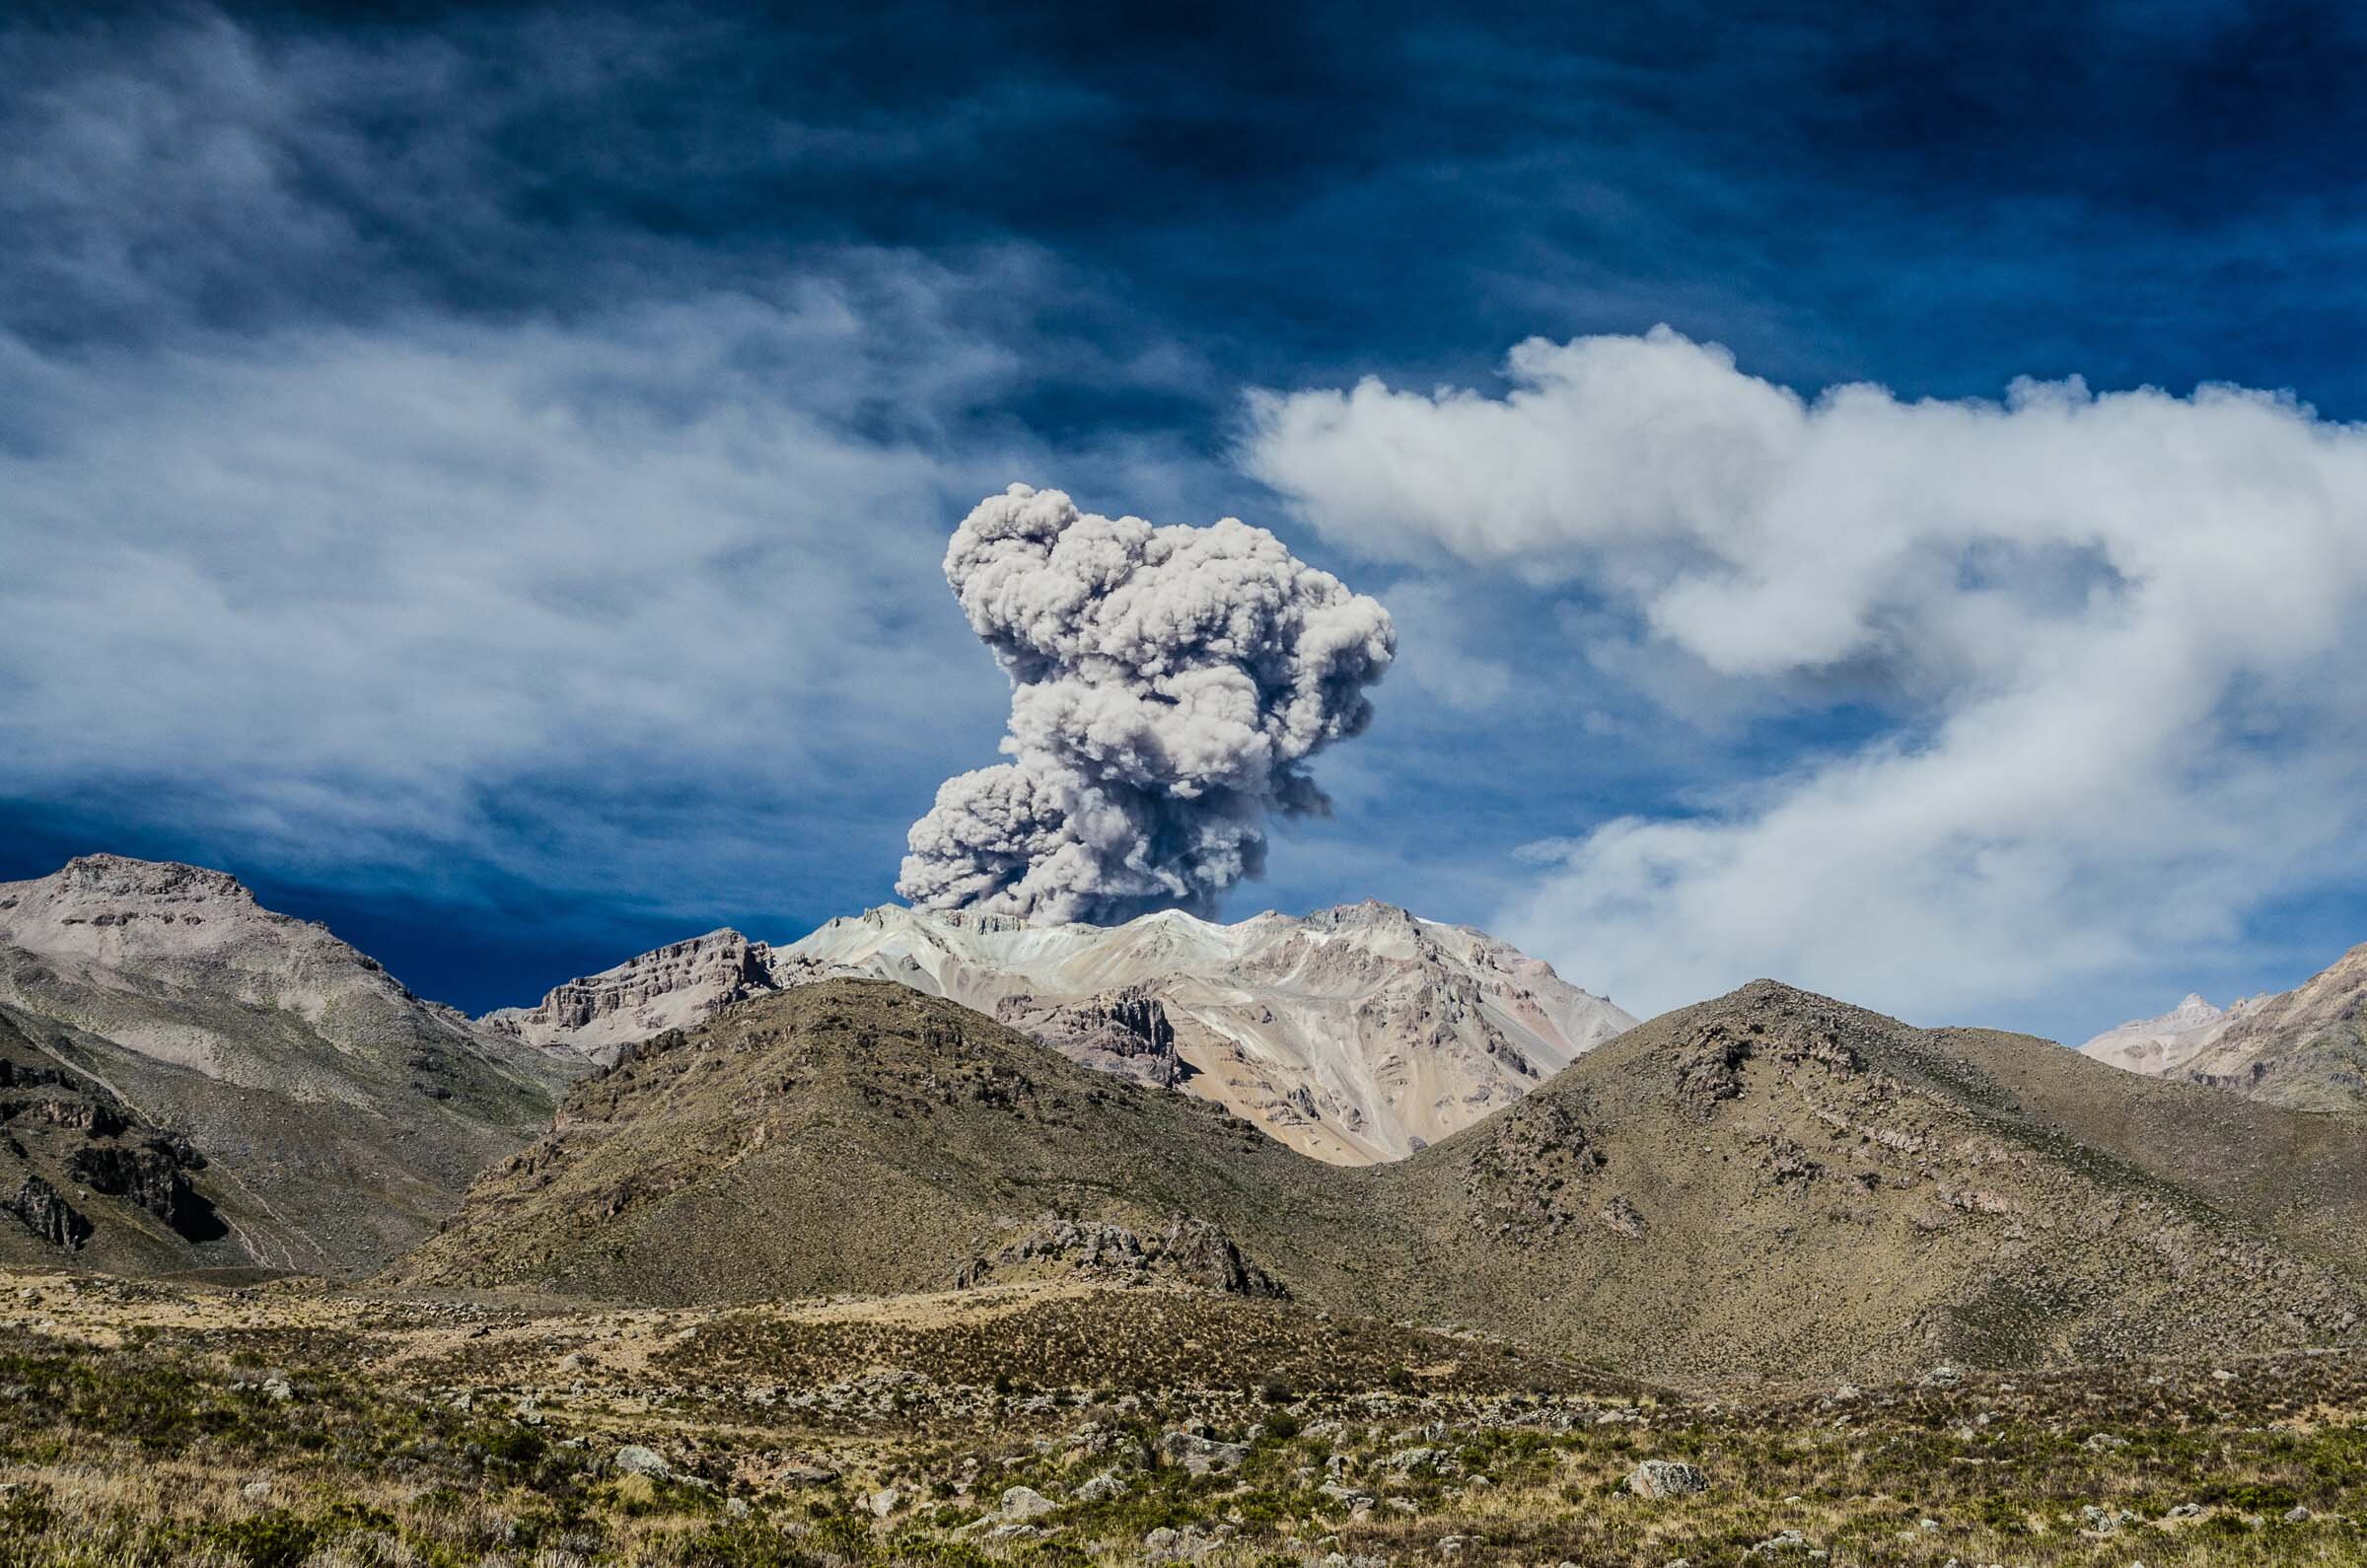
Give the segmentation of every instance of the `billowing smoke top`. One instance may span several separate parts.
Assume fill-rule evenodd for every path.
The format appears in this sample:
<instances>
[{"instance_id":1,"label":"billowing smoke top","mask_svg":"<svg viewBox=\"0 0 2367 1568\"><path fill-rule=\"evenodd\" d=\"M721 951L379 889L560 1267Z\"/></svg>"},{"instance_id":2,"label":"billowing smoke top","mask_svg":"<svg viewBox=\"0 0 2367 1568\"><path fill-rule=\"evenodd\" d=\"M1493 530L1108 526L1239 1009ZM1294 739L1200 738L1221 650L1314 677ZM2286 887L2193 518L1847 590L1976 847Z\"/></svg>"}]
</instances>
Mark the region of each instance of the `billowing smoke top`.
<instances>
[{"instance_id":1,"label":"billowing smoke top","mask_svg":"<svg viewBox=\"0 0 2367 1568\"><path fill-rule=\"evenodd\" d=\"M1165 907L1211 914L1224 889L1262 870L1265 815L1322 813L1329 803L1298 765L1332 741L1361 733L1372 714L1365 692L1393 660L1396 630L1384 606L1293 557L1273 535L1228 517L1209 527L1170 526L1080 513L1065 493L1017 485L978 504L956 532L943 568L966 613L1015 684L1004 763L948 779L929 814L912 826L897 891L918 907L986 909L1043 921L1116 922Z\"/></svg>"}]
</instances>

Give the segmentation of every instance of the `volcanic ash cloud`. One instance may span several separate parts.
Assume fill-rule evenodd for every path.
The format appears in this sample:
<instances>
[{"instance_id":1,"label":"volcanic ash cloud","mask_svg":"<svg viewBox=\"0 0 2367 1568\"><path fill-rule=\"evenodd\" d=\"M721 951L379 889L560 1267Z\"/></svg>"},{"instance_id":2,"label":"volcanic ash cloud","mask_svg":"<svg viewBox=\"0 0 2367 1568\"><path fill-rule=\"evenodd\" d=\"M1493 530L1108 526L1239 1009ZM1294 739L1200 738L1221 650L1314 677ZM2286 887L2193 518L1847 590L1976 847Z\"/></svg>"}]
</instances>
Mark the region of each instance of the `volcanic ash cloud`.
<instances>
[{"instance_id":1,"label":"volcanic ash cloud","mask_svg":"<svg viewBox=\"0 0 2367 1568\"><path fill-rule=\"evenodd\" d=\"M1081 514L1065 493L1017 485L980 503L956 531L943 569L964 609L1014 683L1006 762L946 780L930 813L912 825L897 891L916 906L1008 912L1039 921L1117 922L1164 907L1211 914L1226 888L1262 870L1265 818L1324 812L1329 803L1300 766L1330 742L1361 733L1372 715L1367 692L1395 656L1395 627L1382 605L1296 559L1272 534L1229 518L1203 528Z\"/></svg>"}]
</instances>

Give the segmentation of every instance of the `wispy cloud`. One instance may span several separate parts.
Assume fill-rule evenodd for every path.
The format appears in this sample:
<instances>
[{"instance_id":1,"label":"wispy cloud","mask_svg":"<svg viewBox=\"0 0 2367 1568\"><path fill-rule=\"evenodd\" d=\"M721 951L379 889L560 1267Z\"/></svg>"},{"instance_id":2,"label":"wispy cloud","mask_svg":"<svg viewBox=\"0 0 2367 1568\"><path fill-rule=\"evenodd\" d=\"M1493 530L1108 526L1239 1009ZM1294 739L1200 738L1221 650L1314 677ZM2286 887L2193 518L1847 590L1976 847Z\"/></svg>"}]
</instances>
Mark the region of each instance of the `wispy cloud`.
<instances>
[{"instance_id":1,"label":"wispy cloud","mask_svg":"<svg viewBox=\"0 0 2367 1568\"><path fill-rule=\"evenodd\" d=\"M1192 394L1207 371L1162 333L1104 343L1066 266L1040 249L988 233L922 251L851 239L826 211L742 225L727 242L615 211L679 185L905 165L989 120L1062 113L1065 97L958 96L939 118L767 115L761 145L673 122L658 142L583 137L545 158L535 140L593 101L612 111L732 40L712 19L516 16L436 31L260 29L197 7L157 17L0 32L0 796L123 831L232 849L242 865L466 900L485 882L662 907L832 907L889 893L905 826L947 771L993 745L1006 695L937 573L947 533L978 495L1056 466L1025 413L1034 399ZM1182 489L1173 437L1087 428L1060 446L1058 474L1082 492L1172 503Z\"/></svg>"},{"instance_id":2,"label":"wispy cloud","mask_svg":"<svg viewBox=\"0 0 2367 1568\"><path fill-rule=\"evenodd\" d=\"M488 803L565 779L578 812L672 791L736 792L753 812L803 800L825 816L862 797L848 776L935 778L948 692L972 691L990 711L998 682L932 583L944 517L1022 455L947 446L928 417L1005 374L1000 355L941 322L901 319L927 281L899 274L893 310L862 289L813 284L782 300L704 297L571 325L476 326L421 320L385 332L307 331L245 346L48 359L16 344L5 372L38 427L0 458L9 573L0 584L0 782L21 793L176 779L284 848L328 858L409 841L414 857L482 838ZM841 423L885 380L899 411L896 430L866 437ZM883 337L897 356L933 341L925 377L878 362ZM883 813L900 820L925 801L926 784Z\"/></svg>"}]
</instances>

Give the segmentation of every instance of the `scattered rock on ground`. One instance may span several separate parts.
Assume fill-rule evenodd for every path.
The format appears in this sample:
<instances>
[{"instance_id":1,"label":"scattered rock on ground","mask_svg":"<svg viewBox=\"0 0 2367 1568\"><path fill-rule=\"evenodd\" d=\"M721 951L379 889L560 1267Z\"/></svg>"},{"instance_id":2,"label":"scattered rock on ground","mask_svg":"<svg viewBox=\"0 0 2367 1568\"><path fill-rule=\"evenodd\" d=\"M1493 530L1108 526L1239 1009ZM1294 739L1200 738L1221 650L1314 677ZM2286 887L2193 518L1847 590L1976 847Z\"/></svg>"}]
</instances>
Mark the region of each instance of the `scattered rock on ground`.
<instances>
[{"instance_id":1,"label":"scattered rock on ground","mask_svg":"<svg viewBox=\"0 0 2367 1568\"><path fill-rule=\"evenodd\" d=\"M1709 1491L1709 1479L1698 1467L1688 1462L1647 1459L1627 1478L1627 1486L1633 1494L1646 1498L1661 1499L1700 1494Z\"/></svg>"}]
</instances>

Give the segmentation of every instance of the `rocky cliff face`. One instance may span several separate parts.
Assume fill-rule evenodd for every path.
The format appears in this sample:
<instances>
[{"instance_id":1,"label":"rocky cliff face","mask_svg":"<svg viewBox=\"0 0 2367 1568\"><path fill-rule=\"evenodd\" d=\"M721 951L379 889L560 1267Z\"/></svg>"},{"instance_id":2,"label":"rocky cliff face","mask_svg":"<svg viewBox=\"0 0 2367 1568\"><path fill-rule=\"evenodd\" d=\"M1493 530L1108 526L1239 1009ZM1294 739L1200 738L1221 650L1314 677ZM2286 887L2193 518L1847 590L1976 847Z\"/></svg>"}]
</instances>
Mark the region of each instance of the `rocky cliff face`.
<instances>
[{"instance_id":1,"label":"rocky cliff face","mask_svg":"<svg viewBox=\"0 0 2367 1568\"><path fill-rule=\"evenodd\" d=\"M693 1026L728 1005L775 988L771 977L768 948L727 928L655 950L593 976L572 980L552 990L535 1007L497 1010L480 1020L485 1027L533 1045L576 1051L604 1062L612 1062L620 1047L670 1030Z\"/></svg>"},{"instance_id":2,"label":"rocky cliff face","mask_svg":"<svg viewBox=\"0 0 2367 1568\"><path fill-rule=\"evenodd\" d=\"M132 1273L251 1263L208 1192L207 1160L185 1137L150 1122L94 1078L56 1059L0 1009L0 1214L15 1216L16 1230L0 1221L0 1258L36 1262L69 1261Z\"/></svg>"},{"instance_id":3,"label":"rocky cliff face","mask_svg":"<svg viewBox=\"0 0 2367 1568\"><path fill-rule=\"evenodd\" d=\"M538 1043L583 1050L609 1062L627 1041L694 1024L751 995L833 977L885 977L992 1015L1085 1064L1214 1101L1300 1151L1339 1165L1399 1159L1512 1103L1580 1054L1635 1023L1617 1007L1564 982L1548 965L1475 930L1421 920L1397 907L1371 902L1294 918L1270 913L1228 926L1170 911L1117 926L1031 926L1011 917L882 908L831 922L789 947L769 948L725 931L664 949L553 991L538 1008L490 1014L484 1023Z\"/></svg>"},{"instance_id":4,"label":"rocky cliff face","mask_svg":"<svg viewBox=\"0 0 2367 1568\"><path fill-rule=\"evenodd\" d=\"M455 1010L425 1001L323 927L264 909L235 878L202 868L95 854L34 881L0 885L0 1005L19 1073L53 1075L39 1105L12 1119L26 1153L9 1155L97 1228L87 1240L95 1256L138 1212L156 1223L115 1266L145 1268L249 1265L337 1271L373 1266L440 1221L478 1168L517 1147L540 1128L563 1083L583 1070L582 1062L477 1027ZM30 1116L59 1112L126 1120L122 1138L46 1151L20 1133ZM186 1235L200 1187L220 1202L228 1237ZM19 1207L56 1213L37 1190Z\"/></svg>"},{"instance_id":5,"label":"rocky cliff face","mask_svg":"<svg viewBox=\"0 0 2367 1568\"><path fill-rule=\"evenodd\" d=\"M2266 1103L2305 1110L2367 1111L2367 1027L2360 1021L2367 1008L2367 946L2363 944L2294 991L2240 1000L2223 1011L2192 994L2165 1017L2120 1026L2081 1045L2082 1054L2136 1072L2230 1090Z\"/></svg>"}]
</instances>

